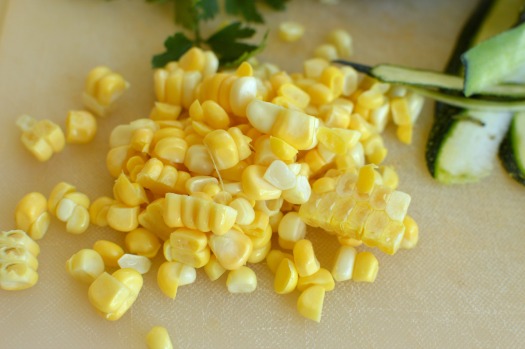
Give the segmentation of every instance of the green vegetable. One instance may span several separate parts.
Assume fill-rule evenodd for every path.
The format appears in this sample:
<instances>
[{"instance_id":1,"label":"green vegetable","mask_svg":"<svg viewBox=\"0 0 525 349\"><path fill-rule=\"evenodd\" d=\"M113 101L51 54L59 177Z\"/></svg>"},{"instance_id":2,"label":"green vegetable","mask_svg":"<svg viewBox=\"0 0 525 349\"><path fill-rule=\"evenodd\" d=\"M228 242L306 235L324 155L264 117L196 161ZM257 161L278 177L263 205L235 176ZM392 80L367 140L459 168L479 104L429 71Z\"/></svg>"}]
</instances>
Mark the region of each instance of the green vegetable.
<instances>
[{"instance_id":1,"label":"green vegetable","mask_svg":"<svg viewBox=\"0 0 525 349\"><path fill-rule=\"evenodd\" d=\"M525 113L516 113L514 116L509 130L500 146L499 155L502 165L513 179L524 185L525 185Z\"/></svg>"},{"instance_id":2,"label":"green vegetable","mask_svg":"<svg viewBox=\"0 0 525 349\"><path fill-rule=\"evenodd\" d=\"M219 58L221 66L235 66L252 56L258 53L265 47L267 34L257 45L244 41L251 39L256 34L256 30L238 21L230 24L218 30L207 38L202 37L200 26L201 22L213 19L220 11L220 5L218 0L146 0L150 2L164 3L171 2L174 6L174 21L192 34L188 35L182 32L177 32L165 40L164 44L166 51L154 56L151 63L154 68L164 67L168 62L178 60L190 47L195 46L212 49ZM257 3L265 3L275 10L284 10L286 0L267 0L263 1L249 0L224 0L224 9L227 14L240 17L248 23L263 23L264 19L257 7Z\"/></svg>"}]
</instances>

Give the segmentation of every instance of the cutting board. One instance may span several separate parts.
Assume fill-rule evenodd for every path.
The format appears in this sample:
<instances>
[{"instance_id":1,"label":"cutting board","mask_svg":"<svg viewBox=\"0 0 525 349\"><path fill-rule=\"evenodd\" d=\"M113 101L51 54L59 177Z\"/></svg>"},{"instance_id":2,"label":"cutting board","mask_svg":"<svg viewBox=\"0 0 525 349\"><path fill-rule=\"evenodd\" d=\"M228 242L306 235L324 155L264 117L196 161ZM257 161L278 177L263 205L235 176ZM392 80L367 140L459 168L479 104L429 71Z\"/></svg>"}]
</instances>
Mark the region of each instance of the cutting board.
<instances>
[{"instance_id":1,"label":"cutting board","mask_svg":"<svg viewBox=\"0 0 525 349\"><path fill-rule=\"evenodd\" d=\"M259 286L253 294L236 295L227 293L224 277L212 283L200 269L195 284L180 288L175 301L163 296L155 282L160 255L145 278L145 285L132 309L119 321L111 322L99 317L87 300L87 287L72 280L65 270L65 261L79 249L89 247L100 238L122 243L124 234L93 226L81 236L67 234L62 223L54 219L46 236L39 242L41 249L38 285L20 292L0 291L0 348L145 348L145 335L153 325L166 326L177 348L435 348L466 347L470 348L521 347L525 341L525 188L508 178L496 158L491 176L476 184L446 186L435 182L427 172L424 160L424 147L432 119L432 101L427 101L416 127L413 145L407 146L396 141L393 127L384 132L389 151L386 163L395 166L400 176L400 189L413 196L409 212L420 225L420 242L414 250L404 250L391 257L377 252L381 270L374 284L343 282L326 295L322 321L318 324L300 317L296 311L297 294L277 295L272 289L272 276L264 263L255 266ZM0 4L1 33L0 42L0 178L0 230L14 229L14 209L19 199L32 190L48 195L55 184L66 180L93 199L102 195L110 195L113 182L104 165L111 128L148 115L153 102L151 56L161 51L164 38L175 31L170 7L137 0L3 0ZM265 28L270 28L267 48L259 59L274 63L290 72L301 72L302 63L333 28L347 29L354 37L355 61L370 64L385 62L442 70L460 29L476 1L347 0L333 6L310 0L292 0L284 13L267 11ZM69 145L45 164L37 162L21 145L14 120L23 112L38 118L48 118L63 126L68 110L81 108L81 93L87 71L102 63L123 74L132 85L110 117L99 120L99 132L90 145ZM321 264L329 268L338 243L320 230L309 231ZM277 39L276 27L283 20L295 20L306 25L306 36L291 45ZM219 20L208 24L205 31L218 24Z\"/></svg>"}]
</instances>

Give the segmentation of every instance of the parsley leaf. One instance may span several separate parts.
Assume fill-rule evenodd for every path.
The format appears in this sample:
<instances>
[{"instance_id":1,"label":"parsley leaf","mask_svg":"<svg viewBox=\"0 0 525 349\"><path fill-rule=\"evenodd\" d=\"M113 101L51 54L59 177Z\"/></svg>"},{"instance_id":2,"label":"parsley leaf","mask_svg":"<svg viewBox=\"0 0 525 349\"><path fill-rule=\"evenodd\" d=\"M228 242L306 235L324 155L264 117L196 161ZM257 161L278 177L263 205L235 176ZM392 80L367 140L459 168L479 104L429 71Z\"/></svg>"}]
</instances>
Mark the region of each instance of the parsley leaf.
<instances>
[{"instance_id":1,"label":"parsley leaf","mask_svg":"<svg viewBox=\"0 0 525 349\"><path fill-rule=\"evenodd\" d=\"M221 65L234 65L259 52L264 47L266 36L259 45L255 45L239 41L241 39L251 38L256 33L255 29L248 27L242 27L242 22L234 22L220 30L207 39L206 42L215 53L219 59Z\"/></svg>"},{"instance_id":2,"label":"parsley leaf","mask_svg":"<svg viewBox=\"0 0 525 349\"><path fill-rule=\"evenodd\" d=\"M152 59L151 63L154 68L158 68L163 67L169 62L178 60L183 54L193 46L193 41L188 38L182 33L177 33L165 39L164 45L166 49L166 52L159 54L155 55Z\"/></svg>"},{"instance_id":3,"label":"parsley leaf","mask_svg":"<svg viewBox=\"0 0 525 349\"><path fill-rule=\"evenodd\" d=\"M285 10L286 7L285 4L288 0L264 0L265 3L269 6L276 10Z\"/></svg>"},{"instance_id":4,"label":"parsley leaf","mask_svg":"<svg viewBox=\"0 0 525 349\"><path fill-rule=\"evenodd\" d=\"M225 0L225 8L227 13L234 15L242 15L246 21L250 22L259 23L263 23L264 21L261 15L258 11L255 5L255 0Z\"/></svg>"}]
</instances>

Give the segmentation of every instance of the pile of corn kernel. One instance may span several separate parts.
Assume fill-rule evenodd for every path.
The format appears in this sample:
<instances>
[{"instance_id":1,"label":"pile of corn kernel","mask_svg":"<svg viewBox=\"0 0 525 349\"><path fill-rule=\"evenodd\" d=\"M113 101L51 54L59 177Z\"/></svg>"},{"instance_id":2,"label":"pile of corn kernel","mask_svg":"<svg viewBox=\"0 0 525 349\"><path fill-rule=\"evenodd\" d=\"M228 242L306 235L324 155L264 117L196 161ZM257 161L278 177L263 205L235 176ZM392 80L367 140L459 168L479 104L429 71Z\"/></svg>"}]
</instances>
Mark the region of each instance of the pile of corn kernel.
<instances>
[{"instance_id":1,"label":"pile of corn kernel","mask_svg":"<svg viewBox=\"0 0 525 349\"><path fill-rule=\"evenodd\" d=\"M125 247L104 239L74 254L65 265L71 277L89 285L88 299L97 311L107 320L116 320L125 314L139 295L143 284L142 274L150 271L152 258L161 252L165 260L157 269L157 285L167 297L175 298L179 287L194 283L197 269L201 267L212 282L226 274L226 286L230 293L250 293L257 288L257 276L250 265L265 262L274 275L274 289L279 295L298 291L297 310L303 317L320 322L325 293L334 289L336 281L374 282L380 265L372 252L356 250L362 243L391 255L401 248L413 248L418 240L418 226L407 213L411 197L397 189L398 178L394 168L381 164L388 153L381 134L390 121L397 127L398 138L405 143L411 143L413 126L422 107L423 99L401 87L388 85L358 74L352 67L331 65L325 49L316 50L316 57L305 61L302 72L290 74L271 64L243 62L235 71L218 71L218 60L213 52L192 48L176 62L154 72L155 103L149 116L117 127L111 132L106 162L109 172L115 179L112 194L91 200L68 182L58 183L47 198L41 193L29 193L19 203L15 211L16 230L0 235L0 287L9 290L29 288L36 283L38 245L33 241L43 238L54 215L70 234L83 234L91 224L125 233ZM54 122L23 116L16 123L22 131L22 142L38 160L45 161L63 149L66 143L90 143L96 132L98 117L109 114L114 103L129 86L122 76L105 67L97 67L88 74L83 98L87 111L71 111L67 116L66 135ZM319 227L339 239L340 247L329 269L321 266L315 254L315 247L307 237L307 226ZM351 53L351 37L341 30L330 33L330 51L345 57ZM161 328L153 328L151 336L152 343L157 332L166 335Z\"/></svg>"}]
</instances>

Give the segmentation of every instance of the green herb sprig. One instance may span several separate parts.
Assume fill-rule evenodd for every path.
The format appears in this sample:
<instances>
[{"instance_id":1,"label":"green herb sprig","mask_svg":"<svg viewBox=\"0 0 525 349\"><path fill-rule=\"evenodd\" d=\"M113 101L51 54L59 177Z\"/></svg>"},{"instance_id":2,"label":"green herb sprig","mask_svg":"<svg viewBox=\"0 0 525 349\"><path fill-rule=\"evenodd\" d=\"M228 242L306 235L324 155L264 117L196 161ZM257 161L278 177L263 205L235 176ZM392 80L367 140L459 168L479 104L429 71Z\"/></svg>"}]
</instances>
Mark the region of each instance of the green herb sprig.
<instances>
[{"instance_id":1,"label":"green herb sprig","mask_svg":"<svg viewBox=\"0 0 525 349\"><path fill-rule=\"evenodd\" d=\"M251 38L256 34L256 30L247 24L252 23L264 23L264 19L257 7L258 3L263 3L276 10L284 10L286 0L223 0L222 4L226 13L240 18L246 22L236 21L219 29L208 37L204 39L201 33L201 23L215 18L221 9L219 0L145 0L154 3L173 3L174 9L174 22L184 28L189 34L182 32L177 32L173 35L168 37L164 42L165 52L155 55L151 62L153 68L160 68L172 61L178 60L184 53L194 46L212 49L217 56L222 67L236 66L264 49L268 32L263 37L261 41L257 44L248 43L246 40Z\"/></svg>"}]
</instances>

